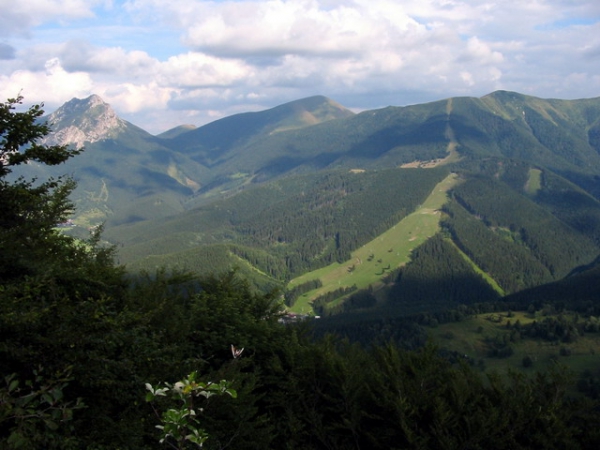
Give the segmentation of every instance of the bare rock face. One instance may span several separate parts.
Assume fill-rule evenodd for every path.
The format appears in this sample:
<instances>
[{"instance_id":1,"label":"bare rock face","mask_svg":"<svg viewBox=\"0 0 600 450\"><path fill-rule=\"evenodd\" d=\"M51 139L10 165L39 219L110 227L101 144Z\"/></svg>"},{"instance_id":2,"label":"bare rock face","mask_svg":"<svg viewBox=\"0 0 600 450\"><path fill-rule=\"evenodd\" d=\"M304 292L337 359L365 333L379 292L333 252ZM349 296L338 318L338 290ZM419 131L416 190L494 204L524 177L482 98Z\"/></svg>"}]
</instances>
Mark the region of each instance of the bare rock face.
<instances>
[{"instance_id":1,"label":"bare rock face","mask_svg":"<svg viewBox=\"0 0 600 450\"><path fill-rule=\"evenodd\" d=\"M85 99L73 99L66 103L46 118L52 131L42 142L47 145L73 145L78 148L82 147L85 143L93 143L104 139L113 138L126 128L126 122L118 117L114 110L97 95L93 95Z\"/></svg>"}]
</instances>

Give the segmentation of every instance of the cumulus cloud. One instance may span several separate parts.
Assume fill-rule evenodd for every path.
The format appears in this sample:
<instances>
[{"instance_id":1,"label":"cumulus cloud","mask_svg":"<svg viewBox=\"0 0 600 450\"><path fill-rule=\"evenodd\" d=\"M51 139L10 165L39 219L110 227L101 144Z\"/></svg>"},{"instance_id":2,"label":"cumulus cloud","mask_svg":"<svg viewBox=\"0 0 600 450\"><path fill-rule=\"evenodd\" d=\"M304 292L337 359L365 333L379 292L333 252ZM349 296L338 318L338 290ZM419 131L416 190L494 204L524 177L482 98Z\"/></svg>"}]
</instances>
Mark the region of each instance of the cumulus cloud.
<instances>
[{"instance_id":1,"label":"cumulus cloud","mask_svg":"<svg viewBox=\"0 0 600 450\"><path fill-rule=\"evenodd\" d=\"M155 15L167 18L172 26L182 29L183 40L191 49L210 54L235 57L280 56L289 54L339 57L356 56L369 51L374 47L397 44L424 26L409 16L406 9L396 2L372 0L368 2L354 1L347 2L294 0L284 1L280 0L235 2L191 2L179 1L163 3L152 0L130 2L131 10L144 11L154 7Z\"/></svg>"},{"instance_id":2,"label":"cumulus cloud","mask_svg":"<svg viewBox=\"0 0 600 450\"><path fill-rule=\"evenodd\" d=\"M173 56L159 66L157 79L161 85L185 88L208 88L218 86L224 87L238 84L253 78L253 67L240 60L219 58L199 53L190 52L182 55Z\"/></svg>"},{"instance_id":3,"label":"cumulus cloud","mask_svg":"<svg viewBox=\"0 0 600 450\"><path fill-rule=\"evenodd\" d=\"M135 113L147 109L164 109L168 103L172 90L167 88L161 88L152 82L147 84L141 84L125 83L117 85L103 86L98 87L101 96L108 102L124 113Z\"/></svg>"},{"instance_id":4,"label":"cumulus cloud","mask_svg":"<svg viewBox=\"0 0 600 450\"><path fill-rule=\"evenodd\" d=\"M458 74L465 64L484 67L498 79L502 71L495 66L503 62L504 56L494 43L474 35L465 40L460 33L473 33L478 25L494 19L496 5L439 0L398 2L385 0L326 1L292 0L233 2L191 2L177 1L166 4L153 0L138 0L129 4L131 8L139 11L159 8L173 25L181 28L184 42L193 50L219 58L243 59L249 66L255 66L258 76L248 78L272 86L293 86L320 85L324 89L339 85L366 90L374 86L416 86L420 83L431 83L441 79L462 79Z\"/></svg>"},{"instance_id":5,"label":"cumulus cloud","mask_svg":"<svg viewBox=\"0 0 600 450\"><path fill-rule=\"evenodd\" d=\"M0 36L9 36L15 34L23 34L28 32L30 28L45 22L56 20L62 21L90 17L94 15L92 8L100 3L106 3L96 0L0 0L0 32Z\"/></svg>"},{"instance_id":6,"label":"cumulus cloud","mask_svg":"<svg viewBox=\"0 0 600 450\"><path fill-rule=\"evenodd\" d=\"M316 2L293 2L272 1L268 2L250 2L240 7L233 3L226 4L215 13L208 15L196 22L189 24L185 36L185 42L194 49L213 54L240 56L247 55L284 55L289 54L339 57L356 56L368 51L374 46L384 45L402 33L409 26L419 26L401 10L390 12L390 16L384 16L384 11L374 9L370 12L344 6L339 6L329 10L320 8Z\"/></svg>"},{"instance_id":7,"label":"cumulus cloud","mask_svg":"<svg viewBox=\"0 0 600 450\"><path fill-rule=\"evenodd\" d=\"M7 76L0 75L0 97L5 98L13 97L20 92L25 96L28 102L44 102L51 107L56 107L72 97L84 97L93 92L93 81L88 74L81 72L70 73L64 70L57 58L53 58L47 61L43 71L18 70Z\"/></svg>"},{"instance_id":8,"label":"cumulus cloud","mask_svg":"<svg viewBox=\"0 0 600 450\"><path fill-rule=\"evenodd\" d=\"M458 60L462 62L470 62L475 61L480 64L499 64L503 62L503 57L502 53L491 49L489 44L482 42L478 37L474 36L468 39L465 50L462 55Z\"/></svg>"},{"instance_id":9,"label":"cumulus cloud","mask_svg":"<svg viewBox=\"0 0 600 450\"><path fill-rule=\"evenodd\" d=\"M115 74L134 78L141 75L150 76L155 72L159 62L154 58L150 57L146 52L137 50L127 51L120 47L96 47L85 41L69 41L62 46L58 51L61 60L66 70L73 71L100 72L98 73Z\"/></svg>"}]
</instances>

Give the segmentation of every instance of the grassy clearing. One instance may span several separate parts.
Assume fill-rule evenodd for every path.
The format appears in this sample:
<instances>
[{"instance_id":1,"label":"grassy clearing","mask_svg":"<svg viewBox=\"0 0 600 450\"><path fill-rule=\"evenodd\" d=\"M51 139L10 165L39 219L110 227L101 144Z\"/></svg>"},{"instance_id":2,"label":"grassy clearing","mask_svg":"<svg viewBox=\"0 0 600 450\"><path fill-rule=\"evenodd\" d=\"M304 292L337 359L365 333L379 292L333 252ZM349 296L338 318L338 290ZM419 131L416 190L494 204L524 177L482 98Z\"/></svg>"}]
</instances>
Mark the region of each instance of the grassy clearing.
<instances>
[{"instance_id":1,"label":"grassy clearing","mask_svg":"<svg viewBox=\"0 0 600 450\"><path fill-rule=\"evenodd\" d=\"M600 333L587 333L571 343L552 342L541 339L525 337L511 344L514 353L508 357L504 358L493 357L489 355L490 346L489 341L506 334L510 334L511 330L506 327L509 320L513 326L518 320L523 326L535 320L541 321L544 317L537 317L524 312L513 312L509 318L509 312L501 312L476 315L459 322L444 324L435 327L427 328L428 333L441 349L456 352L475 361L478 366L486 370L502 373L509 369L530 373L547 370L558 363L564 365L576 376L580 374L585 370L597 368L600 351ZM532 366L525 368L522 361L528 356L532 359ZM568 350L569 356L564 356L564 350Z\"/></svg>"},{"instance_id":2,"label":"grassy clearing","mask_svg":"<svg viewBox=\"0 0 600 450\"><path fill-rule=\"evenodd\" d=\"M541 179L542 171L538 169L530 169L528 173L528 179L525 185L524 189L527 194L531 195L535 195L541 188Z\"/></svg>"},{"instance_id":3,"label":"grassy clearing","mask_svg":"<svg viewBox=\"0 0 600 450\"><path fill-rule=\"evenodd\" d=\"M320 279L323 285L321 288L306 293L298 298L295 304L290 310L300 313L307 313L312 312L311 301L317 297L340 288L348 288L354 286L362 290L370 285L375 289L382 286L382 278L390 271L405 264L409 261L412 250L420 245L439 230L440 209L447 199L447 191L457 183L457 177L453 173L438 184L423 204L412 213L390 229L352 253L351 259L341 264L335 263L321 269L307 273L290 281L290 288L311 280Z\"/></svg>"},{"instance_id":4,"label":"grassy clearing","mask_svg":"<svg viewBox=\"0 0 600 450\"><path fill-rule=\"evenodd\" d=\"M73 221L79 226L87 228L93 227L104 222L110 214L98 208L90 208L77 216Z\"/></svg>"}]
</instances>

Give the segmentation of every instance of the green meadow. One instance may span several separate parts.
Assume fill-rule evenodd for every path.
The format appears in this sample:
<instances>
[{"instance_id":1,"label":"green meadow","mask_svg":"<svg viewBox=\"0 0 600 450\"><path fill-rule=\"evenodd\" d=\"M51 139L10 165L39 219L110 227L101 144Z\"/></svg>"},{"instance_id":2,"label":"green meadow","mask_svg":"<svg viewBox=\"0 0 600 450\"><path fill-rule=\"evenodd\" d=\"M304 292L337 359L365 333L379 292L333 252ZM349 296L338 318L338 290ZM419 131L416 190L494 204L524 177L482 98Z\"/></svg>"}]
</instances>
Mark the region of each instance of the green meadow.
<instances>
[{"instance_id":1,"label":"green meadow","mask_svg":"<svg viewBox=\"0 0 600 450\"><path fill-rule=\"evenodd\" d=\"M600 347L600 333L586 333L567 343L556 340L551 341L539 337L533 338L524 334L511 341L509 338L512 332L514 337L515 325L518 321L522 327L535 321L540 322L548 318L556 318L556 315L543 316L539 313L531 314L524 312L505 312L486 313L472 316L458 322L447 323L434 327L427 327L427 332L440 349L455 352L472 360L483 370L503 373L510 369L528 373L543 372L558 364L562 365L574 375L579 375L587 369L597 370ZM502 341L505 336L513 352L506 357L491 356L492 342ZM573 320L574 314L568 313L563 315L568 321ZM524 364L525 358L530 358L529 363Z\"/></svg>"},{"instance_id":2,"label":"green meadow","mask_svg":"<svg viewBox=\"0 0 600 450\"><path fill-rule=\"evenodd\" d=\"M541 189L542 185L541 179L542 177L542 171L538 169L533 169L533 168L529 170L527 182L525 186L525 191L530 195L535 195Z\"/></svg>"}]
</instances>

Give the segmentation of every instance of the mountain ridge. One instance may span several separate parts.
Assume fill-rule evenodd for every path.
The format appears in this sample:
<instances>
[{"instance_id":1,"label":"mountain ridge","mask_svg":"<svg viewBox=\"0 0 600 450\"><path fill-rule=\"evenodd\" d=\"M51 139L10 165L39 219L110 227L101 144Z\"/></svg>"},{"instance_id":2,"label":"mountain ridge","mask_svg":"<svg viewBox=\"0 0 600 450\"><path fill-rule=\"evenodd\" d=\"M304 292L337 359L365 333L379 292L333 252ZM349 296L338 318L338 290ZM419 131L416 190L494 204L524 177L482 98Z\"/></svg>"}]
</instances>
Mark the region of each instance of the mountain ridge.
<instances>
[{"instance_id":1,"label":"mountain ridge","mask_svg":"<svg viewBox=\"0 0 600 450\"><path fill-rule=\"evenodd\" d=\"M552 169L597 196L600 192L600 182L593 177L600 168L600 99L566 100L547 100L507 91L497 91L482 97L459 97L403 107L391 106L356 114L324 96L315 96L290 102L262 111L237 114L199 127L179 126L156 137L118 117L110 107L97 96L71 100L48 117L55 132L48 138L58 143L73 142L86 148L83 154L50 174L74 173L82 186L76 194L79 198L95 196L105 185L111 195L104 213L96 216L110 221L119 216L119 223L135 217L144 220L144 213L129 214L123 210L132 207L118 201L119 197L126 198L129 205L136 199L170 192L170 211L187 209L266 181L289 175L336 168L371 170L387 167L426 167L444 163L456 163L465 168L478 166L481 158L509 158L526 161ZM79 201L80 209L95 208ZM153 218L161 212L151 208Z\"/></svg>"},{"instance_id":2,"label":"mountain ridge","mask_svg":"<svg viewBox=\"0 0 600 450\"><path fill-rule=\"evenodd\" d=\"M329 297L318 299L320 311L339 311L388 301L397 309L417 311L433 292L418 280L426 273L437 280L441 297L428 304L456 305L461 294L472 300L487 282L497 285L507 294L556 280L596 259L600 249L600 99L549 100L498 90L483 97L455 97L422 104L365 111L355 114L322 95L303 99L258 112L237 114L197 128L181 126L155 137L126 122L124 128L104 126L120 132L84 145L86 150L66 166L80 184L75 223L89 225L106 222L105 238L121 247L122 260L135 269L167 264L190 270L228 270L237 265L260 286L283 286L291 278L336 262L349 270L357 262L348 258L357 247L373 239L421 204L432 181L453 172L462 180L448 192L448 202L438 211L440 232L418 248L411 247L411 260L405 268L392 267L394 259L387 251L370 261L369 276L386 277L372 294L346 292L333 303ZM70 123L63 115L61 125L70 126L83 116L89 125L105 106L92 97L86 110L83 100ZM419 197L390 211L393 200L419 190ZM327 288L327 297L337 289L335 285ZM416 305L410 304L410 298L419 299Z\"/></svg>"},{"instance_id":3,"label":"mountain ridge","mask_svg":"<svg viewBox=\"0 0 600 450\"><path fill-rule=\"evenodd\" d=\"M271 136L276 133L304 128L334 120L348 117L355 114L337 103L323 96L313 96L306 98L286 103L263 111L242 113L223 118L179 135L173 139L172 145L180 148L182 152L194 154L196 158L208 165L213 165L238 143L246 141L252 141L256 136L264 135Z\"/></svg>"}]
</instances>

